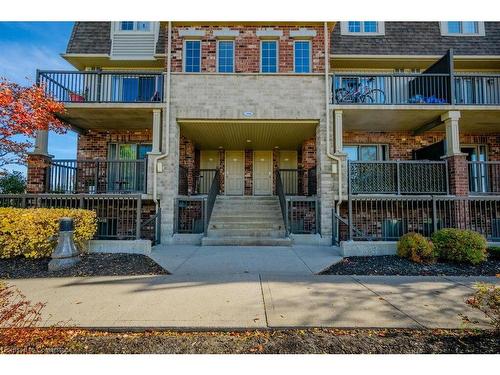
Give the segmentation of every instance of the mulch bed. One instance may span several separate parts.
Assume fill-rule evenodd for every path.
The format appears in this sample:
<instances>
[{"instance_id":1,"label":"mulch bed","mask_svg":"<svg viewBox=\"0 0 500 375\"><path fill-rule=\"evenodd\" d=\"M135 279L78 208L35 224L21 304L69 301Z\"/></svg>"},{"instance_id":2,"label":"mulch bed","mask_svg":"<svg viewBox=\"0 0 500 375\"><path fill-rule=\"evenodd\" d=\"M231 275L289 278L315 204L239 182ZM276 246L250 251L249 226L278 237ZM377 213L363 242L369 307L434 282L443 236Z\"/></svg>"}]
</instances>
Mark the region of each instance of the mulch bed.
<instances>
[{"instance_id":1,"label":"mulch bed","mask_svg":"<svg viewBox=\"0 0 500 375\"><path fill-rule=\"evenodd\" d=\"M306 330L284 330L225 332L188 332L154 331L135 333L121 333L90 331L69 331L67 339L58 337L54 340L34 339L21 345L2 345L0 340L0 353L173 353L186 353L241 354L247 353L264 354L321 353L402 353L470 353L493 354L500 353L500 334L492 331L466 330L422 330L400 329L380 329L376 330L358 329L345 330L337 329L310 329Z\"/></svg>"},{"instance_id":2,"label":"mulch bed","mask_svg":"<svg viewBox=\"0 0 500 375\"><path fill-rule=\"evenodd\" d=\"M27 259L23 257L19 257L11 259L0 259L0 278L10 279L27 278L60 277L101 276L151 275L166 274L169 273L147 256L138 254L108 254L93 253L81 255L81 261L74 267L64 270L52 272L48 272L48 264L51 258L33 259Z\"/></svg>"},{"instance_id":3,"label":"mulch bed","mask_svg":"<svg viewBox=\"0 0 500 375\"><path fill-rule=\"evenodd\" d=\"M437 276L441 275L452 276L494 276L500 273L500 259L489 259L484 263L477 265L439 262L434 264L421 264L415 263L407 259L396 256L365 256L363 257L346 257L340 262L323 271L322 274L335 275L393 275L416 276Z\"/></svg>"}]
</instances>

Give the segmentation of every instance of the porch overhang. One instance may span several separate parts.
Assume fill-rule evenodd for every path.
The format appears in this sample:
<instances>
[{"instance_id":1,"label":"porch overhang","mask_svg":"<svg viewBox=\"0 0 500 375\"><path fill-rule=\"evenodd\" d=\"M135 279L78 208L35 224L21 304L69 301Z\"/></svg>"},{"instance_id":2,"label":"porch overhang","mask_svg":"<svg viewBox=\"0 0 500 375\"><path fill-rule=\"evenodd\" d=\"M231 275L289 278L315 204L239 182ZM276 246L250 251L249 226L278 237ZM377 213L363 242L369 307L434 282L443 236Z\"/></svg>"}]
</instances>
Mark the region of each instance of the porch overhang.
<instances>
[{"instance_id":1,"label":"porch overhang","mask_svg":"<svg viewBox=\"0 0 500 375\"><path fill-rule=\"evenodd\" d=\"M153 122L153 110L163 108L164 104L160 103L65 103L66 114L58 116L63 120L72 126L74 130L84 132L87 130L130 130L151 129Z\"/></svg>"},{"instance_id":2,"label":"porch overhang","mask_svg":"<svg viewBox=\"0 0 500 375\"><path fill-rule=\"evenodd\" d=\"M264 150L269 150L275 148L295 150L307 139L316 136L316 128L320 120L227 120L205 119L177 119L182 134L193 141L197 148L202 149L216 149L223 148L227 150L241 150L245 149Z\"/></svg>"},{"instance_id":3,"label":"porch overhang","mask_svg":"<svg viewBox=\"0 0 500 375\"><path fill-rule=\"evenodd\" d=\"M353 131L376 132L407 131L417 132L428 131L444 131L444 124L437 122L441 115L449 111L460 111L461 115L459 122L461 132L474 133L500 133L500 106L425 105L363 105L331 105L332 110L342 110L343 116L343 130Z\"/></svg>"}]
</instances>

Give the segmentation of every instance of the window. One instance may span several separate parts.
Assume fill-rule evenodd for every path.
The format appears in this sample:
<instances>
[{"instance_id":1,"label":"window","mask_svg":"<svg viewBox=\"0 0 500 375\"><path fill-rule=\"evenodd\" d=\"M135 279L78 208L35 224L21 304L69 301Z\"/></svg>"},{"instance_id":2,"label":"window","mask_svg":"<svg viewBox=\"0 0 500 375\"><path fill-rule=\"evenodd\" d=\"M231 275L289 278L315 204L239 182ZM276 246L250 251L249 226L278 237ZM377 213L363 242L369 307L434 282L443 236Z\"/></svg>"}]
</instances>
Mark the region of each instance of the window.
<instances>
[{"instance_id":1,"label":"window","mask_svg":"<svg viewBox=\"0 0 500 375\"><path fill-rule=\"evenodd\" d=\"M225 73L229 73L234 72L234 41L218 41L218 72Z\"/></svg>"},{"instance_id":2,"label":"window","mask_svg":"<svg viewBox=\"0 0 500 375\"><path fill-rule=\"evenodd\" d=\"M347 155L347 160L358 161L367 161L388 160L388 145L344 145L344 151Z\"/></svg>"},{"instance_id":3,"label":"window","mask_svg":"<svg viewBox=\"0 0 500 375\"><path fill-rule=\"evenodd\" d=\"M484 36L484 23L475 21L451 21L447 22L441 22L441 34L447 36Z\"/></svg>"},{"instance_id":4,"label":"window","mask_svg":"<svg viewBox=\"0 0 500 375\"><path fill-rule=\"evenodd\" d=\"M296 73L307 73L311 72L311 41L294 41L294 65Z\"/></svg>"},{"instance_id":5,"label":"window","mask_svg":"<svg viewBox=\"0 0 500 375\"><path fill-rule=\"evenodd\" d=\"M344 35L384 35L385 31L384 22L372 21L350 21L346 22L341 22L341 34Z\"/></svg>"},{"instance_id":6,"label":"window","mask_svg":"<svg viewBox=\"0 0 500 375\"><path fill-rule=\"evenodd\" d=\"M277 41L261 41L261 72L266 73L276 73L278 70L278 46Z\"/></svg>"},{"instance_id":7,"label":"window","mask_svg":"<svg viewBox=\"0 0 500 375\"><path fill-rule=\"evenodd\" d=\"M197 40L186 40L184 47L184 72L201 72L201 41Z\"/></svg>"},{"instance_id":8,"label":"window","mask_svg":"<svg viewBox=\"0 0 500 375\"><path fill-rule=\"evenodd\" d=\"M141 162L136 162L136 160L142 160L146 159L147 155L152 149L152 144L116 143L110 143L108 147L108 159L111 161L107 163L107 190L110 192L130 192L143 191L145 187L145 175L146 171L144 166L145 164Z\"/></svg>"},{"instance_id":9,"label":"window","mask_svg":"<svg viewBox=\"0 0 500 375\"><path fill-rule=\"evenodd\" d=\"M120 22L120 30L123 31L132 31L145 32L149 32L151 28L151 22L145 22L124 21Z\"/></svg>"}]
</instances>

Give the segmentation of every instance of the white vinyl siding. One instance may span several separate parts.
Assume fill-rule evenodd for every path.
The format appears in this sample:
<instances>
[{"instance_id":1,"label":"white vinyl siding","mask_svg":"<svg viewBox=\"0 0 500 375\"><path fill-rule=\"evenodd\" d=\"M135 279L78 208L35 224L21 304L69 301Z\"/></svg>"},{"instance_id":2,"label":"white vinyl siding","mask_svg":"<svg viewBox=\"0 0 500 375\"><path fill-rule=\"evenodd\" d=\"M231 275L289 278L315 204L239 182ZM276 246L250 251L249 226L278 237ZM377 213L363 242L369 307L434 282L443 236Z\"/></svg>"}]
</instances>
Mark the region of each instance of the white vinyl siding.
<instances>
[{"instance_id":1,"label":"white vinyl siding","mask_svg":"<svg viewBox=\"0 0 500 375\"><path fill-rule=\"evenodd\" d=\"M130 29L130 21L125 21L123 25L121 22L112 22L111 38L112 42L111 49L111 59L122 60L150 60L154 59L158 34L159 22L133 22L133 29Z\"/></svg>"}]
</instances>

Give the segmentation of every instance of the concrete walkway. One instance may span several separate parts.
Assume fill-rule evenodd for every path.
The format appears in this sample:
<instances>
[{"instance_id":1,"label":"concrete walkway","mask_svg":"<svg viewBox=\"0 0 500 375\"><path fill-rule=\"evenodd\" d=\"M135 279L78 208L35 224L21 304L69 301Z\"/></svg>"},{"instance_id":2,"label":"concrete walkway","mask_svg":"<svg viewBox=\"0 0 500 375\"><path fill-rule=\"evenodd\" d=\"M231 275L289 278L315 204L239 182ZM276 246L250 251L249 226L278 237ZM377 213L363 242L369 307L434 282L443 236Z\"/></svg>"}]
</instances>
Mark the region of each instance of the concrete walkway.
<instances>
[{"instance_id":1,"label":"concrete walkway","mask_svg":"<svg viewBox=\"0 0 500 375\"><path fill-rule=\"evenodd\" d=\"M258 246L254 247L238 246L198 246L177 245L173 246L155 246L150 257L174 275L195 275L208 274L219 275L224 274L261 273L309 275L318 273L341 260L339 248L328 246L310 246L274 247Z\"/></svg>"},{"instance_id":2,"label":"concrete walkway","mask_svg":"<svg viewBox=\"0 0 500 375\"><path fill-rule=\"evenodd\" d=\"M179 275L157 276L60 278L7 280L22 290L30 300L47 302L43 315L43 324L106 328L168 328L223 329L283 327L396 327L459 328L463 326L459 314L465 314L484 325L484 316L466 305L463 301L473 293L472 284L478 280L499 283L497 278L417 277L366 277L271 274L248 274L227 275Z\"/></svg>"}]
</instances>

